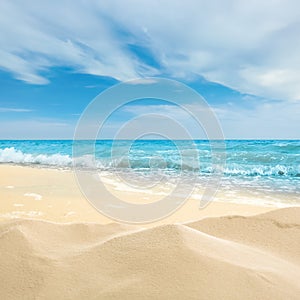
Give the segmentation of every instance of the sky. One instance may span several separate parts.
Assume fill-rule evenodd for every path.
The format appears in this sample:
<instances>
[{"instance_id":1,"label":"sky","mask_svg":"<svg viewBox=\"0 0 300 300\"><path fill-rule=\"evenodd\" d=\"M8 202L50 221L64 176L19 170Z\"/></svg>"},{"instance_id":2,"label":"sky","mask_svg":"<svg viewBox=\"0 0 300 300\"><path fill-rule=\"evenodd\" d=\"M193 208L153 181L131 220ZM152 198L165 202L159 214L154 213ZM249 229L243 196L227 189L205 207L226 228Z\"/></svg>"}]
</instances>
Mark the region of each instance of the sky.
<instances>
[{"instance_id":1,"label":"sky","mask_svg":"<svg viewBox=\"0 0 300 300\"><path fill-rule=\"evenodd\" d=\"M194 89L204 97L219 119L226 139L300 139L300 1L244 1L240 0L222 1L185 0L145 1L141 0L111 1L33 1L1 0L0 5L0 139L72 139L77 122L85 108L99 93L123 81L146 77L174 79ZM157 101L147 100L132 104L118 111L110 121L110 127L105 138L111 138L121 123L145 113L159 113L178 120L185 125L186 119L180 108ZM190 101L187 96L186 103Z\"/></svg>"}]
</instances>

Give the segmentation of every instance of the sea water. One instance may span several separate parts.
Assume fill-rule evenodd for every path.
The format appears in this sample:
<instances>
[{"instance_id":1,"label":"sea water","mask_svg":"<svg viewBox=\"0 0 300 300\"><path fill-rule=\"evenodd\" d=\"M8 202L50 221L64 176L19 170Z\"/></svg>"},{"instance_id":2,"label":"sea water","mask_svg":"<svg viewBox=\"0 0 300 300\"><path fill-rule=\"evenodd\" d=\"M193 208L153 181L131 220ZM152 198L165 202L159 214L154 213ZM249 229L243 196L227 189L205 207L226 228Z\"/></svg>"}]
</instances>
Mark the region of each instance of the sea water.
<instances>
[{"instance_id":1,"label":"sea water","mask_svg":"<svg viewBox=\"0 0 300 300\"><path fill-rule=\"evenodd\" d=\"M220 201L227 201L279 206L300 205L300 140L295 140L225 140L226 150L226 163L222 171L221 185L222 195L218 197ZM85 153L74 158L82 168L96 167L99 172L125 174L127 178L131 176L136 179L131 182L136 182L142 178L149 181L150 185L154 178L164 178L165 183L172 182L180 175L202 185L212 174L212 150L210 142L206 140L189 141L185 140L180 141L160 140L138 140L134 141L124 140L96 140L95 145L95 151L92 156ZM6 163L40 167L48 167L60 169L71 169L73 160L72 152L73 140L1 140L0 145L0 163ZM85 141L82 141L82 146L84 150Z\"/></svg>"}]
</instances>

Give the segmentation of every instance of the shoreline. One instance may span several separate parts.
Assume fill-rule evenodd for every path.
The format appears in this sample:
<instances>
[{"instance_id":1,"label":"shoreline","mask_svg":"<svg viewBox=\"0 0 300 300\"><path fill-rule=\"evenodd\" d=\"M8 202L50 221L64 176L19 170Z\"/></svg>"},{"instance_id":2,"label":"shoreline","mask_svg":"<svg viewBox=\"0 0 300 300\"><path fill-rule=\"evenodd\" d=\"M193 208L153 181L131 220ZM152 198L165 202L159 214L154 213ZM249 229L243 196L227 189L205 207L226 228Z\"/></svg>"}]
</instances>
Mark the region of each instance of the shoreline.
<instances>
[{"instance_id":1,"label":"shoreline","mask_svg":"<svg viewBox=\"0 0 300 300\"><path fill-rule=\"evenodd\" d=\"M71 170L59 170L52 168L39 168L24 166L0 165L0 195L2 200L0 212L0 220L18 217L40 219L57 222L72 222L76 221L85 222L99 222L104 224L115 221L104 216L97 212L85 198L82 194L76 182L75 176ZM153 224L164 224L176 222L185 222L191 220L196 220L205 217L215 217L225 215L254 215L276 209L278 207L263 206L225 202L214 201L206 207L202 209L198 209L198 200L189 198L182 207L170 216ZM152 195L141 193L126 191L114 191L127 201L137 203L142 199L147 202Z\"/></svg>"}]
</instances>

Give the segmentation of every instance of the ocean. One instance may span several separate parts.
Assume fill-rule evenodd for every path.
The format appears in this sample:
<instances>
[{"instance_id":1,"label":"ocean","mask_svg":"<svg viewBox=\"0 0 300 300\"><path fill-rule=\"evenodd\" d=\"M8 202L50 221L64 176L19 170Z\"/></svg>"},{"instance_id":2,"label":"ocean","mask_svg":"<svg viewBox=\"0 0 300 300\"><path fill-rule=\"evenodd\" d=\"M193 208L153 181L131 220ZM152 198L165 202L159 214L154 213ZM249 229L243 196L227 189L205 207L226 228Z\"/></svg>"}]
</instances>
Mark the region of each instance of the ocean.
<instances>
[{"instance_id":1,"label":"ocean","mask_svg":"<svg viewBox=\"0 0 300 300\"><path fill-rule=\"evenodd\" d=\"M300 140L226 140L226 165L224 166L219 195L216 196L217 201L223 201L283 207L293 205L300 205ZM174 183L179 174L197 182L199 186L203 185L212 174L212 155L209 141L203 140L192 141L146 140L131 141L127 140L97 140L95 144L95 158L85 154L75 158L78 165L85 169L95 165L99 172L108 176L115 173L125 175L127 179L131 177L129 185L140 180L147 181L151 184L155 178L163 178L165 182ZM36 167L53 168L63 170L72 168L72 140L1 140L0 145L0 164L13 164ZM122 186L126 187L126 183Z\"/></svg>"}]
</instances>

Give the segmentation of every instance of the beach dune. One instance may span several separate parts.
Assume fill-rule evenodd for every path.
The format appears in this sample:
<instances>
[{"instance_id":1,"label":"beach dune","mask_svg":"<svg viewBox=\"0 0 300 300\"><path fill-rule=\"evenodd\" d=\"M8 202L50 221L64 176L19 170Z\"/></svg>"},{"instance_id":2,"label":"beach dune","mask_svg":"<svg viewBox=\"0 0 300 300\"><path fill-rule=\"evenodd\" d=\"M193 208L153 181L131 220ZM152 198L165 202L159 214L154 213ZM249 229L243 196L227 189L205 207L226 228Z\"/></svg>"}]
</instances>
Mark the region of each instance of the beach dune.
<instances>
[{"instance_id":1,"label":"beach dune","mask_svg":"<svg viewBox=\"0 0 300 300\"><path fill-rule=\"evenodd\" d=\"M300 264L299 260L300 234L299 208L286 208L251 217L229 216L204 219L190 223L166 224L148 228L111 223L107 224L84 223L60 224L46 221L18 219L0 222L0 299L299 299L300 291Z\"/></svg>"}]
</instances>

